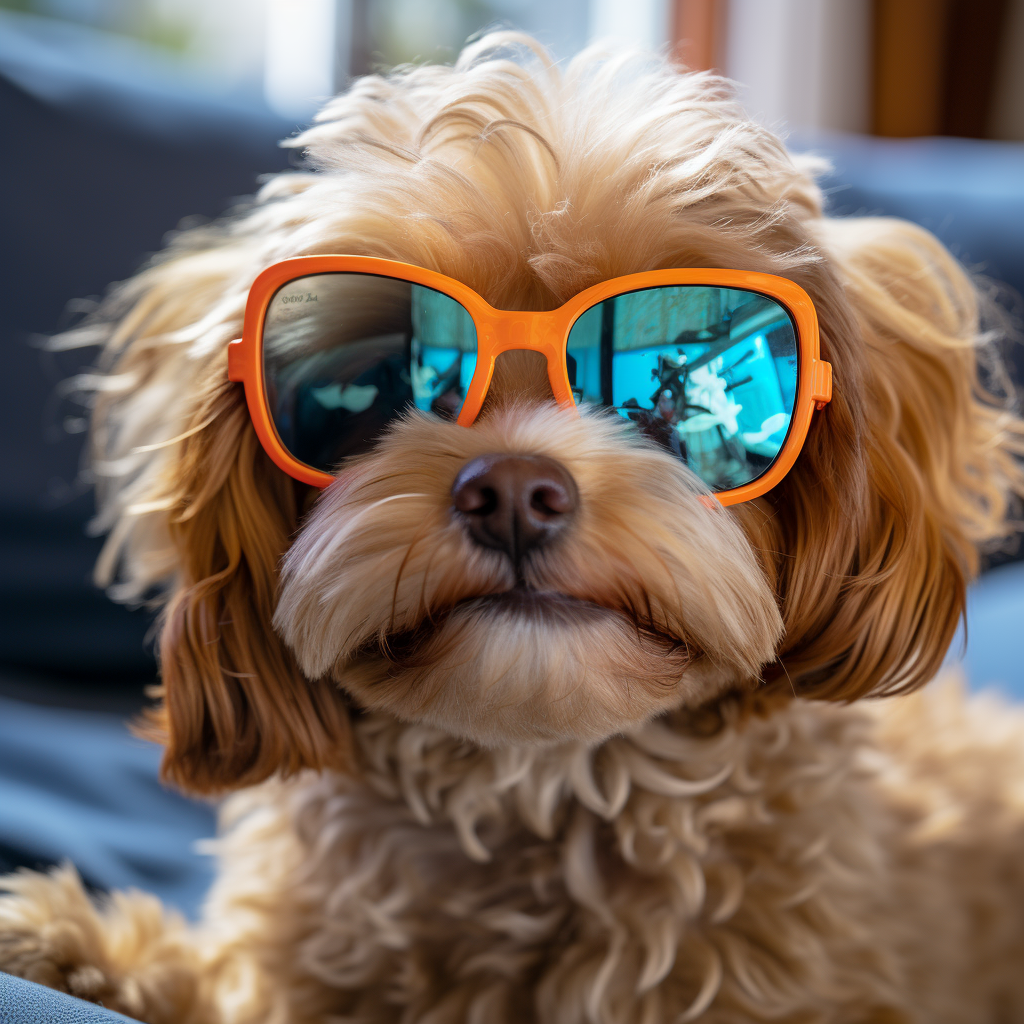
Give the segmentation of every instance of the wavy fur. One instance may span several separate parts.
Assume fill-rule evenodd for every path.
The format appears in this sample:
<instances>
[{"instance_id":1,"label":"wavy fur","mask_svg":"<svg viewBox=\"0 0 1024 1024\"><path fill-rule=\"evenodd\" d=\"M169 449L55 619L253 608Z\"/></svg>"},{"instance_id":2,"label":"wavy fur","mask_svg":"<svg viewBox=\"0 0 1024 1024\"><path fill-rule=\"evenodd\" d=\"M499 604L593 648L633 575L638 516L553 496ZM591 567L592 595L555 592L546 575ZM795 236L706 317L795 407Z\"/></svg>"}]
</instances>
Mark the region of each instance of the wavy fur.
<instances>
[{"instance_id":1,"label":"wavy fur","mask_svg":"<svg viewBox=\"0 0 1024 1024\"><path fill-rule=\"evenodd\" d=\"M162 600L163 701L146 728L165 743L164 777L201 794L244 788L224 805L223 870L202 923L189 935L147 903L120 898L98 913L68 876L14 878L0 907L0 966L162 1023L172 976L176 1017L186 1024L513 1022L612 1024L665 1021L921 1022L1013 1020L1022 1013L1022 716L937 691L851 708L857 697L909 693L934 676L955 629L980 547L1011 535L1023 483L1024 426L1010 404L979 385L978 358L991 359L972 283L933 237L901 221L825 219L813 161L794 159L775 135L745 118L727 82L643 57L586 52L561 70L532 40L501 32L468 47L454 67L415 67L359 80L291 144L306 150L306 168L271 179L250 207L216 226L185 233L66 344L105 338L102 368L79 383L95 395L94 434L101 524L111 532L97 573L124 600ZM542 371L525 355L502 359L482 418L470 430L419 415L400 422L320 496L280 474L257 444L239 386L226 381L226 343L239 334L246 290L262 268L283 257L333 251L401 259L457 277L499 308L548 309L607 277L664 267L726 267L782 274L813 297L836 387L789 476L766 496L726 511L708 507L688 470L597 412L570 418L550 405ZM452 478L469 458L492 451L544 454L562 461L578 483L583 509L567 542L525 564L544 614L502 598L516 580L500 556L473 548L447 512Z\"/></svg>"}]
</instances>

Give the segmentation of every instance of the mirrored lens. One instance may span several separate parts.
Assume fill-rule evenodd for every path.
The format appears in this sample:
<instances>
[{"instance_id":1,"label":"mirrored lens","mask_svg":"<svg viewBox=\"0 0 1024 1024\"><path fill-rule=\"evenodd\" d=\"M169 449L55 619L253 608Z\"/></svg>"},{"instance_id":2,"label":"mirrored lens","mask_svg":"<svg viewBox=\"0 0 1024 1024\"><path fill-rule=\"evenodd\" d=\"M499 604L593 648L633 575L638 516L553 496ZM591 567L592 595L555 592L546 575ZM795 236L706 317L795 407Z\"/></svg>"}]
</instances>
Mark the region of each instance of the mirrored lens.
<instances>
[{"instance_id":1,"label":"mirrored lens","mask_svg":"<svg viewBox=\"0 0 1024 1024\"><path fill-rule=\"evenodd\" d=\"M756 480L768 469L783 447L792 420L798 377L797 335L787 310L771 298L750 291L704 286L686 285L646 289L612 297L587 310L575 323L569 335L567 357L570 379L578 399L612 406L648 436L676 454L713 490L728 490Z\"/></svg>"},{"instance_id":2,"label":"mirrored lens","mask_svg":"<svg viewBox=\"0 0 1024 1024\"><path fill-rule=\"evenodd\" d=\"M293 280L277 291L268 308L263 330L263 365L268 406L281 442L296 459L323 472L333 472L342 460L367 449L393 419L412 406L451 418L457 416L476 365L476 328L469 314L457 300L432 289L393 278L357 273L323 273Z\"/></svg>"}]
</instances>

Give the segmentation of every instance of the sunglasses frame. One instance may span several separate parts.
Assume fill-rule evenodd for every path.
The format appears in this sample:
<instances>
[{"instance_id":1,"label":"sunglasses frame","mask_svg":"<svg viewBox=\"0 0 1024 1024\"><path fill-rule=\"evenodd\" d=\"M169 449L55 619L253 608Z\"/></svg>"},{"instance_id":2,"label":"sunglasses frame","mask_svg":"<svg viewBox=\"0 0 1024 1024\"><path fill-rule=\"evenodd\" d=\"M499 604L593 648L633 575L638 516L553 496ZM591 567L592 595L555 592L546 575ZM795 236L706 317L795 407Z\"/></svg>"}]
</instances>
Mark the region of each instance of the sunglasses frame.
<instances>
[{"instance_id":1,"label":"sunglasses frame","mask_svg":"<svg viewBox=\"0 0 1024 1024\"><path fill-rule=\"evenodd\" d=\"M357 273L394 278L431 288L457 300L473 318L477 334L477 364L456 422L469 428L482 408L499 354L517 350L537 351L545 356L551 392L560 405L576 408L568 375L566 355L569 334L576 320L591 307L613 296L654 287L692 285L747 290L773 299L788 312L795 327L798 347L798 378L793 413L785 442L766 472L752 482L713 495L723 506L754 499L777 485L793 465L804 443L814 410L823 408L832 398L832 366L821 359L817 316L811 299L801 287L786 278L755 272L708 268L647 271L606 280L583 291L552 312L496 310L468 286L443 274L402 262L364 256L324 255L297 257L276 263L259 274L250 288L245 311L242 338L228 344L228 379L243 384L250 416L260 442L272 461L290 477L322 489L338 479L297 460L284 446L275 428L266 394L263 361L263 328L269 304L279 289L294 279L325 273Z\"/></svg>"}]
</instances>

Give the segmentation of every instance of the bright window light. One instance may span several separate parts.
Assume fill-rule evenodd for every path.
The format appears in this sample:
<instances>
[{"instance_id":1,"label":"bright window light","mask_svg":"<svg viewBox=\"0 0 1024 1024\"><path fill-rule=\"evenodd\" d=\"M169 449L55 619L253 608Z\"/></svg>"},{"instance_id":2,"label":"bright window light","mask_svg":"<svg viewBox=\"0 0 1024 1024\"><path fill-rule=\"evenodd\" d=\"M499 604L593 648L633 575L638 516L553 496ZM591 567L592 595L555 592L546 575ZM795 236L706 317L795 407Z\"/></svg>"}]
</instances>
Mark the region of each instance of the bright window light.
<instances>
[{"instance_id":1,"label":"bright window light","mask_svg":"<svg viewBox=\"0 0 1024 1024\"><path fill-rule=\"evenodd\" d=\"M349 5L337 0L266 0L266 44L264 72L264 92L268 104L282 116L307 120L325 99L334 94L337 82L347 69L338 56L349 49L340 38L339 28L347 30L351 23L351 13L344 9Z\"/></svg>"},{"instance_id":2,"label":"bright window light","mask_svg":"<svg viewBox=\"0 0 1024 1024\"><path fill-rule=\"evenodd\" d=\"M637 47L654 50L660 49L666 45L669 35L669 13L667 0L591 0L589 15L589 34L591 41L611 43L625 47Z\"/></svg>"}]
</instances>

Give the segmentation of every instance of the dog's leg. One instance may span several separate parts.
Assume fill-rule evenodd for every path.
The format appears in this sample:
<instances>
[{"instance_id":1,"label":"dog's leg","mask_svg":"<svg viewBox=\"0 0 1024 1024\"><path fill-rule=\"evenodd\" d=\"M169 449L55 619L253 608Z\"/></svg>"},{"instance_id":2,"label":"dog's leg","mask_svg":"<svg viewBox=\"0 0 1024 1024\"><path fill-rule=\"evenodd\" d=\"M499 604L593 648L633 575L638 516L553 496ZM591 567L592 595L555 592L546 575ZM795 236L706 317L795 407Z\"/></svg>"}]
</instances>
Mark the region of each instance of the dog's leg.
<instances>
[{"instance_id":1,"label":"dog's leg","mask_svg":"<svg viewBox=\"0 0 1024 1024\"><path fill-rule=\"evenodd\" d=\"M0 879L0 970L88 1000L151 1024L214 1024L216 1018L207 995L201 959L183 919L164 909L155 897L136 892L117 892L98 907L90 900L73 868L65 867L46 874L24 871Z\"/></svg>"}]
</instances>

